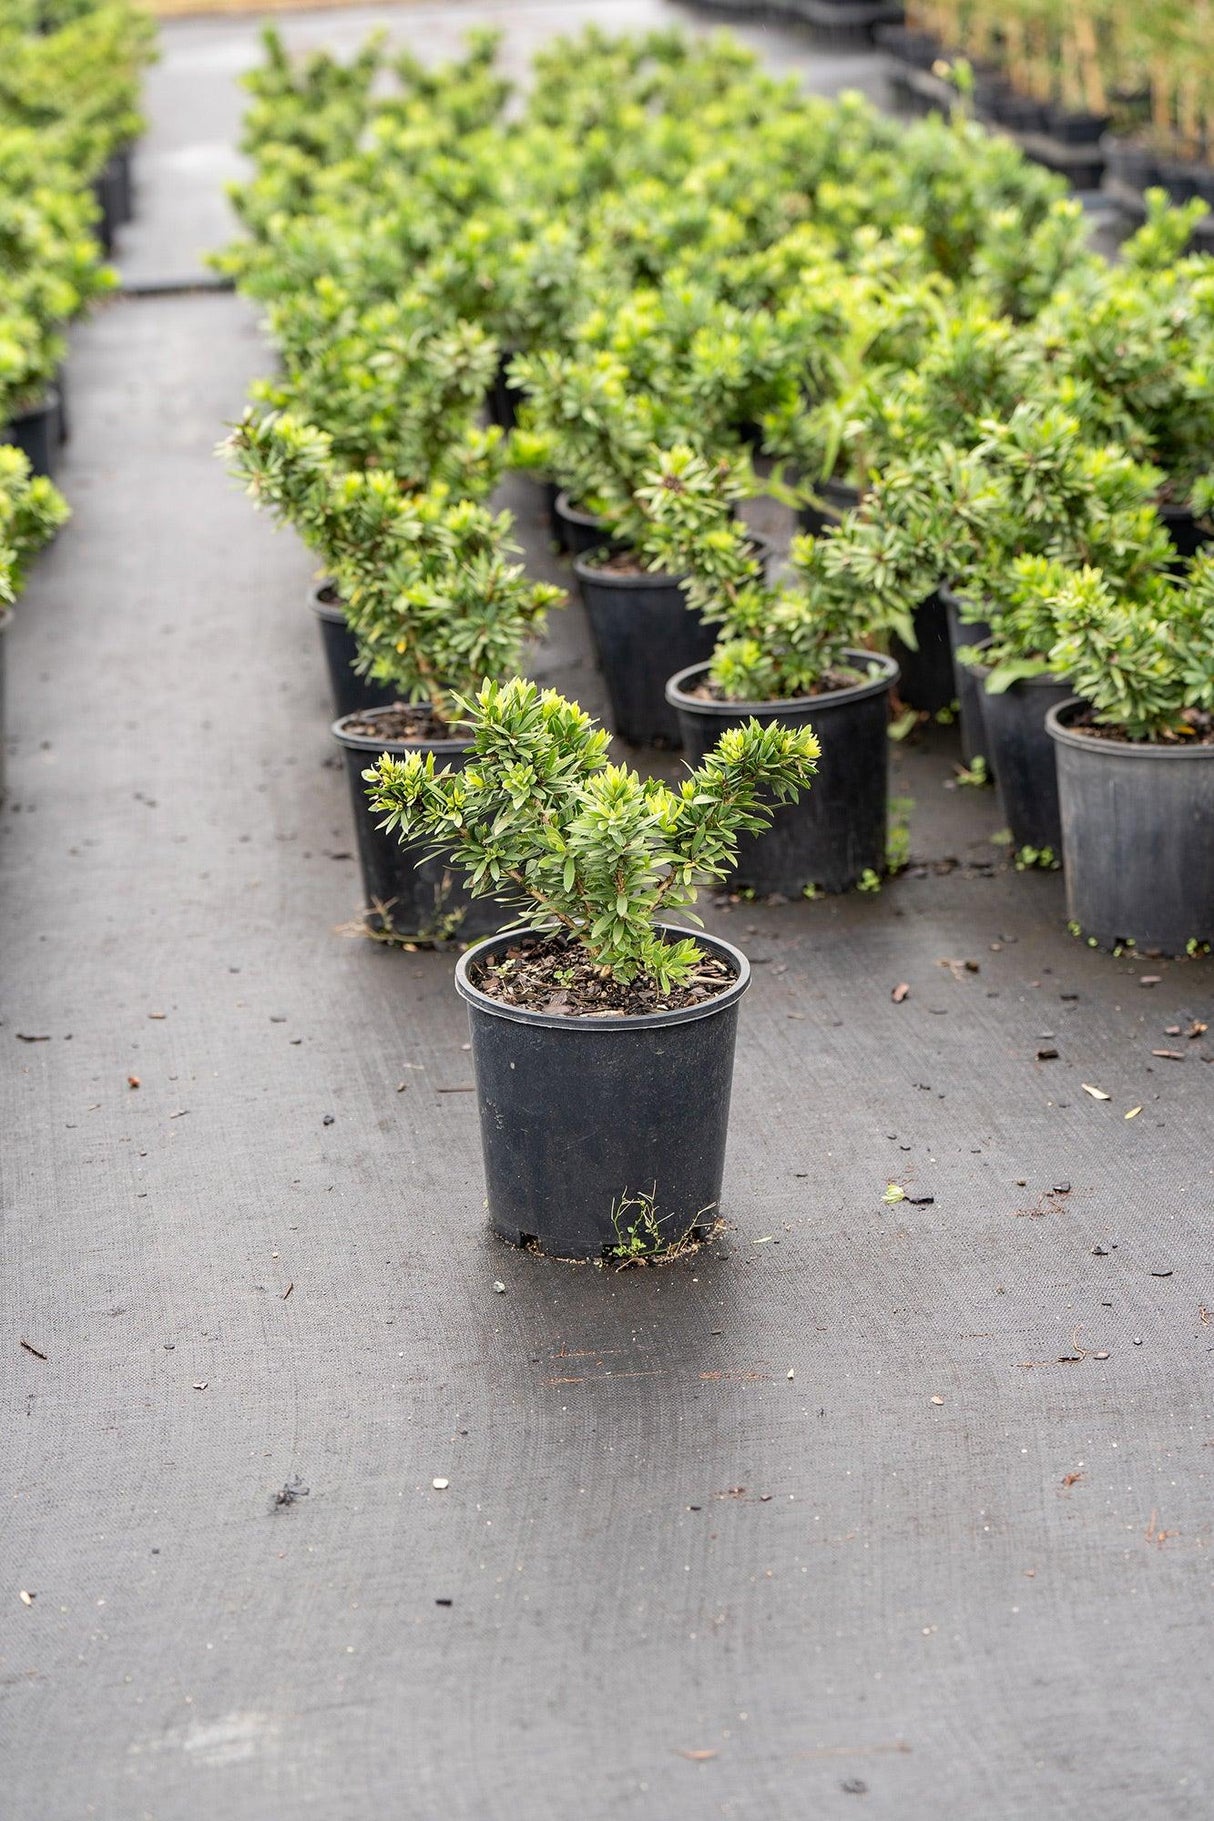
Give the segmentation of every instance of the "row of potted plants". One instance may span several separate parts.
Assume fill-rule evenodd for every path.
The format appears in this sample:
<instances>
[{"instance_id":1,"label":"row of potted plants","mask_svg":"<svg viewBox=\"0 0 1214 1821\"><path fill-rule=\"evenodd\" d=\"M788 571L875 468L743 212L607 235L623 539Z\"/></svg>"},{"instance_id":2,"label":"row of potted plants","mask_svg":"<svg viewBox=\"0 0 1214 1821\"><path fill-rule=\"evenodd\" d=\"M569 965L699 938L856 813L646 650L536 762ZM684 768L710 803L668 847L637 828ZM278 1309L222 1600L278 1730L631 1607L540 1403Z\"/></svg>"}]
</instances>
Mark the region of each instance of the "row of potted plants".
<instances>
[{"instance_id":1,"label":"row of potted plants","mask_svg":"<svg viewBox=\"0 0 1214 1821\"><path fill-rule=\"evenodd\" d=\"M1092 940L1186 945L1214 935L1214 891L1199 883L1132 918L1083 857L1109 848L1068 779L1080 766L1148 758L1116 775L1193 781L1184 815L1144 805L1156 845L1212 835L1208 561L1187 554L1205 535L1210 308L1207 262L1183 254L1191 219L1158 201L1119 269L1085 251L1076 210L1046 176L963 120L893 127L853 100L821 104L759 74L730 41L610 40L596 34L546 51L527 98L509 117L487 41L438 72L399 62L385 91L380 46L349 67L318 56L294 70L273 42L249 128L256 173L236 198L250 234L224 261L268 308L282 363L225 447L251 494L303 534L324 573L322 608L373 920L381 934L471 937L523 902L542 933L471 952L460 985L489 1023L476 1041L482 1090L499 1113L526 1040L541 1072L553 1052L547 1033L702 1024L724 1007L744 967L653 933L659 910L685 900L697 873L764 891L843 889L884 867L888 697L939 633L951 697L956 633L977 750L993 737L993 703L1041 696L1036 676L1067 677L1083 695L1020 743L1063 750L1060 822L1075 915ZM555 493L621 733L685 746L696 769L680 792L606 764L605 740L575 708L516 680L527 644L558 597L511 562L509 521L485 503L505 460L532 472ZM585 1173L585 1206L561 1174L529 1226L509 1193L520 1159L488 1163L495 1221L512 1235L591 1252L703 1225L713 1201L673 1208L665 1163L648 1185L610 1161ZM760 487L800 506L809 527L777 577L738 512ZM995 760L1014 811L1017 755L1006 738ZM582 1236L553 1224L563 1194Z\"/></svg>"},{"instance_id":2,"label":"row of potted plants","mask_svg":"<svg viewBox=\"0 0 1214 1821\"><path fill-rule=\"evenodd\" d=\"M93 7L85 0L8 0L0 11L0 797L4 788L4 635L31 559L67 517L67 505L50 481L68 426L64 366L67 328L84 310L114 284L114 274L101 262L107 207L129 212L129 167L114 162L141 128L135 106L141 70L149 55L153 28L149 16L123 2Z\"/></svg>"},{"instance_id":3,"label":"row of potted plants","mask_svg":"<svg viewBox=\"0 0 1214 1821\"><path fill-rule=\"evenodd\" d=\"M113 226L131 212L128 149L142 127L136 102L142 71L150 55L154 28L148 14L122 0L96 6L11 0L0 15L0 395L0 435L22 448L38 473L51 473L67 425L62 369L67 326L114 283L113 275L101 262Z\"/></svg>"},{"instance_id":4,"label":"row of potted plants","mask_svg":"<svg viewBox=\"0 0 1214 1821\"><path fill-rule=\"evenodd\" d=\"M1043 0L909 0L905 25L884 30L882 40L910 65L929 72L942 61L966 58L974 71L973 102L981 117L1019 132L1048 135L1063 145L1095 147L1100 140L1112 174L1138 192L1161 184L1177 202L1199 197L1214 206L1214 15L1205 0L1159 0L1137 9L1120 0L1083 0L1065 5Z\"/></svg>"}]
</instances>

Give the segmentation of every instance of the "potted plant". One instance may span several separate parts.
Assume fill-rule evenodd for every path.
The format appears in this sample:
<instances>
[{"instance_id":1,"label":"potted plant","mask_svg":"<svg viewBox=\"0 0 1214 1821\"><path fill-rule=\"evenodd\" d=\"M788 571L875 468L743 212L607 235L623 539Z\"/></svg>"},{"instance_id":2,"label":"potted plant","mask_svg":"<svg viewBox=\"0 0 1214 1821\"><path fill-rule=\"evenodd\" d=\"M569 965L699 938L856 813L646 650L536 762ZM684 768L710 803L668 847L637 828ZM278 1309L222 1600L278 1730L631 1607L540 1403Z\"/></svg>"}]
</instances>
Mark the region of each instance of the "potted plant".
<instances>
[{"instance_id":1,"label":"potted plant","mask_svg":"<svg viewBox=\"0 0 1214 1821\"><path fill-rule=\"evenodd\" d=\"M1034 326L1034 334L1055 384L1068 383L1087 394L1089 426L1161 469L1159 502L1180 559L1193 554L1208 535L1194 514L1190 496L1195 482L1208 469L1214 440L1214 390L1205 378L1214 359L1214 313L1208 301L1208 259L1179 257L1193 226L1193 209L1169 209L1161 192L1153 198L1150 220L1126 245L1122 264L1091 261L1076 269Z\"/></svg>"},{"instance_id":2,"label":"potted plant","mask_svg":"<svg viewBox=\"0 0 1214 1821\"><path fill-rule=\"evenodd\" d=\"M278 520L292 525L318 560L323 574L309 591L309 604L318 619L335 711L340 716L384 703L389 685L360 667L354 630L336 578L337 571L355 561L371 566L386 552L403 519L410 525L409 502L418 489L414 477L430 463L431 490L446 497L484 496L501 465L500 431L469 429L463 442L447 441L423 401L401 411L392 442L393 452L406 464L405 476L386 463L351 469L335 457L333 435L286 412L245 413L219 450L258 506L270 509ZM420 427L409 462L405 453L409 422Z\"/></svg>"},{"instance_id":3,"label":"potted plant","mask_svg":"<svg viewBox=\"0 0 1214 1821\"><path fill-rule=\"evenodd\" d=\"M667 700L679 718L684 748L698 762L728 731L753 724L796 730L812 726L821 747L823 779L808 798L776 808L768 828L739 837L734 883L762 895L798 896L814 890L843 891L886 868L888 788L888 698L899 674L895 661L867 647L877 625L868 598L843 573L828 574L822 559L831 539L795 538L790 557L791 580L771 586L744 533L730 517L728 477L687 447L667 453L638 497L651 518L646 550L656 560L687 569L689 602L718 633L712 657L676 672L666 683Z\"/></svg>"},{"instance_id":4,"label":"potted plant","mask_svg":"<svg viewBox=\"0 0 1214 1821\"><path fill-rule=\"evenodd\" d=\"M894 319L905 326L893 339L880 334L881 314L870 312L870 331L877 331L863 358L853 361L850 380L837 394L808 413L799 433L805 447L819 450L820 470L851 479L827 479L821 489L826 516L813 507L802 513L802 526L817 535L861 503L862 489L892 463L904 465L925 451L930 455L943 443L962 449L979 440L979 421L1009 414L1030 383L1032 352L1022 331L1007 317L994 314L985 301L973 296L963 301L942 300L928 329L922 325L905 301ZM909 631L892 648L900 670L899 696L911 707L932 714L949 708L960 692L952 654L956 603L946 587L933 586L911 613Z\"/></svg>"},{"instance_id":5,"label":"potted plant","mask_svg":"<svg viewBox=\"0 0 1214 1821\"><path fill-rule=\"evenodd\" d=\"M665 676L711 654L712 636L688 602L682 572L661 568L643 548L648 532L646 514L636 498L656 449L692 440L718 457L734 452L729 466L731 495L735 501L754 489L737 432L729 427L745 413L724 403L724 382L718 378L716 399L692 383L694 364L637 385L627 363L607 351L580 351L568 356L549 351L515 362L512 370L528 394L514 442L515 460L553 471L565 486L557 501L611 704L614 731L631 746L678 746L679 725L664 696Z\"/></svg>"},{"instance_id":6,"label":"potted plant","mask_svg":"<svg viewBox=\"0 0 1214 1821\"><path fill-rule=\"evenodd\" d=\"M5 791L5 636L12 617L12 606L23 589L28 563L70 515L65 500L46 477L33 475L27 458L17 448L0 444L0 800Z\"/></svg>"},{"instance_id":7,"label":"potted plant","mask_svg":"<svg viewBox=\"0 0 1214 1821\"><path fill-rule=\"evenodd\" d=\"M518 668L525 644L541 630L548 610L565 600L560 588L529 581L519 566L511 563L510 518L470 501L452 502L440 495L419 495L407 503L376 550L355 544L335 563L335 580L356 634L360 668L382 692L381 705L340 716L332 729L344 756L355 818L369 930L403 940L469 940L501 925L494 905L468 895L450 865L423 848L402 846L374 821L362 783L363 769L373 756L413 757L457 771L470 760L471 738L463 706L481 680L509 675Z\"/></svg>"},{"instance_id":8,"label":"potted plant","mask_svg":"<svg viewBox=\"0 0 1214 1821\"><path fill-rule=\"evenodd\" d=\"M910 613L933 577L948 576L959 638L973 637L974 646L958 646L959 674L978 689L962 699L968 750L985 757L995 779L1008 767L1006 809L1017 847L1057 851L1057 812L1050 750L1043 732L1047 686L1028 681L1049 671L1054 626L1031 591L1033 557L1079 564L1096 561L1129 584L1164 565L1172 549L1154 506L1160 474L1117 448L1089 445L1081 418L1044 397L1019 405L1005 422L985 421L976 426L981 440L965 451L946 443L885 467L861 513L851 516L823 549L823 559L872 589L883 614ZM1004 696L994 716L987 717L988 691Z\"/></svg>"},{"instance_id":9,"label":"potted plant","mask_svg":"<svg viewBox=\"0 0 1214 1821\"><path fill-rule=\"evenodd\" d=\"M1181 954L1214 943L1214 553L1202 552L1182 575L1151 576L1134 592L1120 590L1097 570L1082 568L1059 580L1051 605L1060 631L1050 660L1073 684L1075 696L1050 710L1045 721L1057 755L1069 918L1077 931L1099 946Z\"/></svg>"},{"instance_id":10,"label":"potted plant","mask_svg":"<svg viewBox=\"0 0 1214 1821\"><path fill-rule=\"evenodd\" d=\"M501 1237L567 1258L662 1254L712 1232L718 1222L738 1003L750 979L746 959L714 936L694 937L665 918L696 899L696 881L722 878L739 834L762 826L762 797L793 798L813 777L818 748L809 729L737 728L676 789L607 762L608 738L577 705L515 678L485 685L460 708L472 732L473 752L463 767L435 766L433 756L384 757L366 773L373 810L408 842L424 841L462 868L472 894L516 905L523 925L470 948L457 964L456 987L469 1005L491 1223Z\"/></svg>"}]
</instances>

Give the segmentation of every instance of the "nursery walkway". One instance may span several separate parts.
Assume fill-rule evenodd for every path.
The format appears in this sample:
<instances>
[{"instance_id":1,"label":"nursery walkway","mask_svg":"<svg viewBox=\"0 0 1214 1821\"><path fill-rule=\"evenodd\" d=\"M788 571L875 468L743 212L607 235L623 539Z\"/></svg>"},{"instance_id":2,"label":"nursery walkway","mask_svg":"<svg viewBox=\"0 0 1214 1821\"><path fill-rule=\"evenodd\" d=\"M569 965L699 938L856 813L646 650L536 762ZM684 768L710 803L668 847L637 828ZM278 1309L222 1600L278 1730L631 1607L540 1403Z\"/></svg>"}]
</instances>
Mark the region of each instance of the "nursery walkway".
<instances>
[{"instance_id":1,"label":"nursery walkway","mask_svg":"<svg viewBox=\"0 0 1214 1821\"><path fill-rule=\"evenodd\" d=\"M280 1821L507 1821L879 1818L1020 1821L1041 1809L1120 1821L1201 1821L1214 1804L1207 1695L1211 1562L1214 1041L1182 1034L1214 1013L1214 966L1099 957L1064 934L1060 880L1002 869L989 800L948 788L950 750L899 752L896 790L914 800L912 873L873 898L708 911L758 964L742 1018L723 1245L677 1269L616 1275L513 1255L486 1233L465 1023L446 956L390 952L341 931L358 909L357 873L298 546L252 513L209 452L265 358L250 311L229 295L117 301L75 339L73 438L63 475L76 518L40 566L10 638L11 795L0 816L0 1101L5 1441L0 1738L7 1812L59 1821ZM225 228L212 191L233 160L237 72L253 56L254 24L224 20L167 27L128 270L145 277L186 274ZM673 8L551 5L409 8L389 21L429 45L480 16L510 20L514 50L591 13L631 26ZM544 660L545 674L597 701L580 614L569 609ZM292 19L293 40L354 42L371 14ZM815 62L816 80L855 79L856 59ZM771 54L791 66L800 42L773 34ZM529 521L533 562L552 563Z\"/></svg>"}]
</instances>

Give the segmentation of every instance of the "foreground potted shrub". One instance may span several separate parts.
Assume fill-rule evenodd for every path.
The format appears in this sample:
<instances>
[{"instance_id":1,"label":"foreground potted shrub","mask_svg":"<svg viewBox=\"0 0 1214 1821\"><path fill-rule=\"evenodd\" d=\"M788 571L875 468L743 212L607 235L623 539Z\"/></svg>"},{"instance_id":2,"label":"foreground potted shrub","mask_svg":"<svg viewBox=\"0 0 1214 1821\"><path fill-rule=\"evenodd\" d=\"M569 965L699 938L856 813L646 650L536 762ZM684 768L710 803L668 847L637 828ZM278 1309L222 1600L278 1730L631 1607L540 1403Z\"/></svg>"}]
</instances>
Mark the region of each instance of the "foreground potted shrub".
<instances>
[{"instance_id":1,"label":"foreground potted shrub","mask_svg":"<svg viewBox=\"0 0 1214 1821\"><path fill-rule=\"evenodd\" d=\"M865 595L844 578L827 574L821 558L831 539L795 538L791 552L792 581L771 587L743 531L729 515L728 479L688 448L677 448L662 458L652 480L639 495L652 520L647 549L656 559L687 569L689 603L719 632L712 657L678 671L666 684L667 699L679 719L683 746L697 762L730 730L752 724L789 729L813 728L822 750L822 779L810 796L776 809L767 828L740 836L734 881L760 895L798 896L814 888L838 893L885 869L888 801L888 699L899 673L894 659L865 648L875 623Z\"/></svg>"},{"instance_id":2,"label":"foreground potted shrub","mask_svg":"<svg viewBox=\"0 0 1214 1821\"><path fill-rule=\"evenodd\" d=\"M65 501L47 477L32 475L27 457L15 447L0 444L0 799L5 792L5 636L12 618L12 607L23 587L28 563L70 515Z\"/></svg>"},{"instance_id":3,"label":"foreground potted shrub","mask_svg":"<svg viewBox=\"0 0 1214 1821\"><path fill-rule=\"evenodd\" d=\"M664 918L696 899L696 881L723 878L739 835L763 826L762 793L787 801L810 783L819 749L809 730L747 725L729 733L677 789L607 762L608 738L575 703L516 679L486 685L462 709L472 729L473 751L462 768L436 767L434 755L384 756L364 774L382 827L453 857L475 897L513 903L525 924L477 945L459 960L456 987L469 1006L491 1222L502 1238L573 1259L662 1254L712 1232L718 1221L738 1003L750 979L745 957L719 937L693 937Z\"/></svg>"},{"instance_id":4,"label":"foreground potted shrub","mask_svg":"<svg viewBox=\"0 0 1214 1821\"><path fill-rule=\"evenodd\" d=\"M1185 576L1154 577L1133 594L1117 589L1098 571L1085 568L1059 580L1053 606L1060 633L1050 661L1073 682L1075 696L1050 710L1045 723L1056 750L1069 916L1076 930L1098 945L1179 954L1214 942L1214 553L1196 557Z\"/></svg>"}]
</instances>

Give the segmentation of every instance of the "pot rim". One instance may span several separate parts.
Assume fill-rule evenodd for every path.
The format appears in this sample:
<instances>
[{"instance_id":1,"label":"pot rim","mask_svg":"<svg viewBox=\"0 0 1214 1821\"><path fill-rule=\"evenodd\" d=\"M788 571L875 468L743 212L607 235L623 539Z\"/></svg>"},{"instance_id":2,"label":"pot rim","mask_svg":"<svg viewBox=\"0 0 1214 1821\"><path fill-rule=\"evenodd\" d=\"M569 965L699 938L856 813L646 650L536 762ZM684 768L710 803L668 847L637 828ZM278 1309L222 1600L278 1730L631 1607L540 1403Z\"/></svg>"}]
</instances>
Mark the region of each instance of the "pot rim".
<instances>
[{"instance_id":1,"label":"pot rim","mask_svg":"<svg viewBox=\"0 0 1214 1821\"><path fill-rule=\"evenodd\" d=\"M557 492L554 504L558 513L572 522L583 526L602 530L609 535L609 529L605 520L598 516L572 504L567 490L562 489Z\"/></svg>"},{"instance_id":2,"label":"pot rim","mask_svg":"<svg viewBox=\"0 0 1214 1821\"><path fill-rule=\"evenodd\" d=\"M1069 679L1063 673L1046 672L1016 679L1005 693L1009 693L1021 687L1069 685ZM985 664L966 663L963 667L970 675L983 684L985 693L985 682L993 672L993 667ZM976 649L984 652L994 641L993 636L973 643Z\"/></svg>"},{"instance_id":3,"label":"pot rim","mask_svg":"<svg viewBox=\"0 0 1214 1821\"><path fill-rule=\"evenodd\" d=\"M576 556L573 561L574 572L578 579L605 588L632 590L639 588L681 589L688 578L684 575L673 575L666 571L642 569L629 573L614 572L594 565L588 558L598 552L590 552L585 556ZM612 554L603 546L605 553Z\"/></svg>"},{"instance_id":4,"label":"pot rim","mask_svg":"<svg viewBox=\"0 0 1214 1821\"><path fill-rule=\"evenodd\" d=\"M623 554L624 546L618 546L614 552L606 544L573 559L573 569L579 580L589 581L599 586L610 588L634 589L639 587L682 588L689 578L686 573L675 574L662 570L639 569L630 573L614 571L598 566L592 559L601 552L609 556ZM747 530L747 542L752 545L758 559L765 564L771 560L772 542L761 534Z\"/></svg>"},{"instance_id":5,"label":"pot rim","mask_svg":"<svg viewBox=\"0 0 1214 1821\"><path fill-rule=\"evenodd\" d=\"M678 937L691 936L734 966L735 978L726 989L707 1002L661 1012L616 1017L570 1016L508 1006L483 993L470 979L469 970L487 951L526 936L541 938L548 933L521 924L481 940L462 954L455 969L455 989L470 1007L485 1014L533 1027L567 1032L582 1030L606 1033L666 1028L710 1017L736 1004L751 983L751 965L743 952L720 936L661 921L654 926L664 933Z\"/></svg>"},{"instance_id":6,"label":"pot rim","mask_svg":"<svg viewBox=\"0 0 1214 1821\"><path fill-rule=\"evenodd\" d=\"M706 701L684 693L683 686L689 678L702 674L710 668L711 660L688 666L669 679L664 687L667 703L683 712L721 718L749 714L779 715L790 710L812 717L816 711L847 705L886 692L897 684L901 674L900 667L893 657L883 653L853 651L849 649L846 655L866 663L876 663L882 667L881 674L864 682L812 696L762 701Z\"/></svg>"},{"instance_id":7,"label":"pot rim","mask_svg":"<svg viewBox=\"0 0 1214 1821\"><path fill-rule=\"evenodd\" d=\"M1048 710L1045 720L1046 730L1057 743L1092 756L1103 754L1113 758L1159 761L1194 760L1214 761L1214 745L1170 745L1124 740L1098 740L1072 731L1067 723L1078 711L1090 705L1081 698L1074 696Z\"/></svg>"},{"instance_id":8,"label":"pot rim","mask_svg":"<svg viewBox=\"0 0 1214 1821\"><path fill-rule=\"evenodd\" d=\"M34 402L15 412L9 420L9 424L14 427L33 419L50 415L61 406L61 393L57 384L51 382Z\"/></svg>"},{"instance_id":9,"label":"pot rim","mask_svg":"<svg viewBox=\"0 0 1214 1821\"><path fill-rule=\"evenodd\" d=\"M347 732L344 725L348 721L372 713L374 709L356 710L331 722L330 733L345 750L403 757L413 753L432 753L439 757L454 756L471 750L474 742L469 738L386 740ZM383 707L394 706L386 702Z\"/></svg>"},{"instance_id":10,"label":"pot rim","mask_svg":"<svg viewBox=\"0 0 1214 1821\"><path fill-rule=\"evenodd\" d=\"M308 595L308 606L318 617L331 623L347 623L344 609L340 604L324 601L322 597L325 591L331 589L336 590L337 585L332 577L325 577L311 584Z\"/></svg>"}]
</instances>

